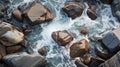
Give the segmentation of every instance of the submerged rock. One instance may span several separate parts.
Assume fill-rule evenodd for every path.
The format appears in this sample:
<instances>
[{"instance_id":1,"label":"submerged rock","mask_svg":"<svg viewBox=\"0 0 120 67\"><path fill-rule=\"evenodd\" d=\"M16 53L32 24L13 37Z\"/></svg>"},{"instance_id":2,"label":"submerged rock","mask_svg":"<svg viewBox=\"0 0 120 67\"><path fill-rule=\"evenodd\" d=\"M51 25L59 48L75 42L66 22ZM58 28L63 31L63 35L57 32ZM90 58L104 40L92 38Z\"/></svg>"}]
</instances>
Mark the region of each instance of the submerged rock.
<instances>
[{"instance_id":1,"label":"submerged rock","mask_svg":"<svg viewBox=\"0 0 120 67\"><path fill-rule=\"evenodd\" d=\"M44 6L40 3L33 3L32 6L31 6L24 11L23 14L24 14L26 18L32 26L33 25L34 25L45 22L45 21L49 21L53 19L54 17L49 9Z\"/></svg>"},{"instance_id":2,"label":"submerged rock","mask_svg":"<svg viewBox=\"0 0 120 67\"><path fill-rule=\"evenodd\" d=\"M38 52L39 53L43 56L45 56L47 52L46 48L42 47L44 48L39 49Z\"/></svg>"},{"instance_id":3,"label":"submerged rock","mask_svg":"<svg viewBox=\"0 0 120 67\"><path fill-rule=\"evenodd\" d=\"M1 22L0 25L0 42L5 46L10 46L20 43L22 40L23 42L24 36L25 35L21 32L16 29L18 28L16 28L12 25L8 23L4 22Z\"/></svg>"},{"instance_id":4,"label":"submerged rock","mask_svg":"<svg viewBox=\"0 0 120 67\"><path fill-rule=\"evenodd\" d=\"M22 22L23 21L22 12L20 10L16 9L14 9L12 13L13 17L18 21Z\"/></svg>"},{"instance_id":5,"label":"submerged rock","mask_svg":"<svg viewBox=\"0 0 120 67\"><path fill-rule=\"evenodd\" d=\"M9 67L45 67L47 62L45 58L40 55L37 55L33 54L35 55L31 55L24 53L17 53L15 54L8 55L4 57L3 56L3 60L7 65L8 63Z\"/></svg>"},{"instance_id":6,"label":"submerged rock","mask_svg":"<svg viewBox=\"0 0 120 67\"><path fill-rule=\"evenodd\" d=\"M88 42L86 39L83 39L75 43L73 43L70 47L70 55L73 59L74 58L82 56L89 51L89 47Z\"/></svg>"},{"instance_id":7,"label":"submerged rock","mask_svg":"<svg viewBox=\"0 0 120 67\"><path fill-rule=\"evenodd\" d=\"M3 56L4 57L6 54L6 50L4 46L0 44L0 62Z\"/></svg>"},{"instance_id":8,"label":"submerged rock","mask_svg":"<svg viewBox=\"0 0 120 67\"><path fill-rule=\"evenodd\" d=\"M83 6L79 5L79 3L73 2L67 2L69 3L65 4L66 5L62 8L65 13L67 13L68 17L72 17L70 18L74 19L82 15L84 7L83 9Z\"/></svg>"},{"instance_id":9,"label":"submerged rock","mask_svg":"<svg viewBox=\"0 0 120 67\"><path fill-rule=\"evenodd\" d=\"M73 36L68 32L64 30L65 31L56 31L52 33L52 38L61 46L65 46L70 43L73 39Z\"/></svg>"},{"instance_id":10,"label":"submerged rock","mask_svg":"<svg viewBox=\"0 0 120 67\"><path fill-rule=\"evenodd\" d=\"M87 35L89 33L89 29L87 27L83 27L80 32L82 33L80 34Z\"/></svg>"}]
</instances>

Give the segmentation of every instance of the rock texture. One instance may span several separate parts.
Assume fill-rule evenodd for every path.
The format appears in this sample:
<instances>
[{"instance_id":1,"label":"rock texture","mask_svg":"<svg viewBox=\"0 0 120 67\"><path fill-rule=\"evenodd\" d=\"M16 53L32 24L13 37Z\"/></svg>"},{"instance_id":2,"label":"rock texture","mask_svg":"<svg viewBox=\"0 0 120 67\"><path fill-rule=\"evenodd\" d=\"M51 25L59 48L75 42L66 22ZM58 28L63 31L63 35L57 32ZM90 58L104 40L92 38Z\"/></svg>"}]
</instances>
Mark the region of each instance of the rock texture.
<instances>
[{"instance_id":1,"label":"rock texture","mask_svg":"<svg viewBox=\"0 0 120 67\"><path fill-rule=\"evenodd\" d=\"M26 18L32 26L33 25L34 25L45 22L45 21L49 21L53 19L54 17L49 9L44 6L40 3L33 3L32 6L31 6L28 8L23 12Z\"/></svg>"},{"instance_id":2,"label":"rock texture","mask_svg":"<svg viewBox=\"0 0 120 67\"><path fill-rule=\"evenodd\" d=\"M67 13L68 17L72 17L70 18L74 19L82 15L83 9L84 9L83 6L82 6L75 2L67 2L69 3L65 4L66 5L62 8L65 13Z\"/></svg>"},{"instance_id":3,"label":"rock texture","mask_svg":"<svg viewBox=\"0 0 120 67\"><path fill-rule=\"evenodd\" d=\"M29 55L25 53L15 53L17 54L13 54L5 56L3 59L4 62L10 66L8 67L45 67L47 62L45 58L40 55L34 55L36 54L32 55Z\"/></svg>"},{"instance_id":4,"label":"rock texture","mask_svg":"<svg viewBox=\"0 0 120 67\"><path fill-rule=\"evenodd\" d=\"M64 30L65 31L56 31L52 33L52 38L61 46L65 46L70 43L73 39L73 36L68 32Z\"/></svg>"},{"instance_id":5,"label":"rock texture","mask_svg":"<svg viewBox=\"0 0 120 67\"><path fill-rule=\"evenodd\" d=\"M0 25L0 42L5 46L10 46L20 43L24 38L24 34L21 32L17 30L18 29L14 27L14 26L10 24L5 22L1 22Z\"/></svg>"},{"instance_id":6,"label":"rock texture","mask_svg":"<svg viewBox=\"0 0 120 67\"><path fill-rule=\"evenodd\" d=\"M73 59L74 58L82 56L89 51L89 47L88 42L86 39L83 39L75 43L73 43L70 47L70 55Z\"/></svg>"}]
</instances>

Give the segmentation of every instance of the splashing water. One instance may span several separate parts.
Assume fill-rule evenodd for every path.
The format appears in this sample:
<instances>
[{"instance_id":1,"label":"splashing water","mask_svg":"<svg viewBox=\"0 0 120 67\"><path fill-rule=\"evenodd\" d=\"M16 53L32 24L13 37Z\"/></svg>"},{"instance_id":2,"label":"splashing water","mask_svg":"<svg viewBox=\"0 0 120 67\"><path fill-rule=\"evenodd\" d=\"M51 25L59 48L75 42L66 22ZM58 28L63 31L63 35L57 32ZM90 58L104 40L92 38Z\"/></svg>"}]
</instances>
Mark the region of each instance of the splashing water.
<instances>
[{"instance_id":1,"label":"splashing water","mask_svg":"<svg viewBox=\"0 0 120 67\"><path fill-rule=\"evenodd\" d=\"M61 9L65 3L66 1L70 1L68 0L41 0L41 3L45 5L52 10L52 13L54 13L55 17L52 21L38 25L33 27L33 31L29 36L29 41L35 46L37 47L33 48L36 53L39 48L46 47L48 48L48 52L46 57L48 60L48 67L76 67L75 63L74 65L74 60L71 59L69 55L69 46L71 45L65 46L67 47L58 46L56 42L52 39L51 35L53 31L64 30L66 30L76 35L76 36L73 41L74 42L75 42L81 39L81 38L85 38L89 41L88 37L93 35L96 36L105 31L109 31L113 29L113 28L120 27L120 23L118 21L115 17L113 17L111 10L110 5L102 5L104 4L99 5L98 12L100 14L98 18L96 20L92 20L87 16L86 12L88 7L87 3L84 3L85 6L86 4L86 9L84 9L83 15L73 20L66 15ZM28 3L34 0L11 0L11 9L13 6L16 7L20 4L24 3ZM90 31L89 36L84 36L79 33L80 28L84 26L87 27L88 27L89 31Z\"/></svg>"}]
</instances>

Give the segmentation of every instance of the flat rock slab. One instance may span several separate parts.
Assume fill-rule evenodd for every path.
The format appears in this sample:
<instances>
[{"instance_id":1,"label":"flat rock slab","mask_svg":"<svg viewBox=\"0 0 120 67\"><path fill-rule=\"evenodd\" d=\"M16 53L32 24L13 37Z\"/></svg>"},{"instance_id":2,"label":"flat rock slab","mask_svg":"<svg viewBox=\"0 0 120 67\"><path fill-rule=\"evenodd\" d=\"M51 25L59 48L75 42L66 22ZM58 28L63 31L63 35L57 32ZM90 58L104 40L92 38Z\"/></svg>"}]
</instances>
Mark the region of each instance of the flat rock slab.
<instances>
[{"instance_id":1,"label":"flat rock slab","mask_svg":"<svg viewBox=\"0 0 120 67\"><path fill-rule=\"evenodd\" d=\"M120 51L110 59L105 62L98 67L120 67Z\"/></svg>"}]
</instances>

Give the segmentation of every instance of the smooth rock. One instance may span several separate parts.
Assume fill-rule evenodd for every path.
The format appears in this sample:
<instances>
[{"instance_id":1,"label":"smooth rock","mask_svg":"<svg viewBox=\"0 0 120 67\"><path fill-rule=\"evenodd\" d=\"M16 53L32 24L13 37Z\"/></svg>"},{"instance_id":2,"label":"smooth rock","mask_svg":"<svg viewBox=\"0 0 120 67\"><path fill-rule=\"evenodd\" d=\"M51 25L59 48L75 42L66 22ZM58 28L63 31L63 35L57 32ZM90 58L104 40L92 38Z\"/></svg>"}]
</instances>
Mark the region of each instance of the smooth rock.
<instances>
[{"instance_id":1,"label":"smooth rock","mask_svg":"<svg viewBox=\"0 0 120 67\"><path fill-rule=\"evenodd\" d=\"M67 13L68 17L72 17L70 18L74 19L82 15L84 7L83 9L83 6L82 6L75 2L67 2L69 3L65 4L64 8L63 6L62 8L65 13Z\"/></svg>"},{"instance_id":2,"label":"smooth rock","mask_svg":"<svg viewBox=\"0 0 120 67\"><path fill-rule=\"evenodd\" d=\"M42 47L44 48L39 49L38 52L40 54L43 56L45 56L47 52L46 48Z\"/></svg>"},{"instance_id":3,"label":"smooth rock","mask_svg":"<svg viewBox=\"0 0 120 67\"><path fill-rule=\"evenodd\" d=\"M23 42L24 36L25 35L21 32L17 30L17 28L10 24L5 22L1 22L3 23L0 23L0 42L5 46L10 46L20 43L22 40Z\"/></svg>"},{"instance_id":4,"label":"smooth rock","mask_svg":"<svg viewBox=\"0 0 120 67\"><path fill-rule=\"evenodd\" d=\"M97 15L96 12L92 11L94 10L88 9L87 12L88 17L92 19L93 20L97 19Z\"/></svg>"},{"instance_id":5,"label":"smooth rock","mask_svg":"<svg viewBox=\"0 0 120 67\"><path fill-rule=\"evenodd\" d=\"M83 27L80 32L82 33L80 34L87 35L89 33L89 29L87 27Z\"/></svg>"},{"instance_id":6,"label":"smooth rock","mask_svg":"<svg viewBox=\"0 0 120 67\"><path fill-rule=\"evenodd\" d=\"M8 67L45 67L47 62L45 58L40 55L33 54L31 55L24 53L15 53L17 54L13 54L5 56L3 59L4 62L10 66Z\"/></svg>"},{"instance_id":7,"label":"smooth rock","mask_svg":"<svg viewBox=\"0 0 120 67\"><path fill-rule=\"evenodd\" d=\"M73 59L74 58L82 56L89 51L89 47L88 42L86 39L83 39L75 43L73 43L70 47L70 55Z\"/></svg>"},{"instance_id":8,"label":"smooth rock","mask_svg":"<svg viewBox=\"0 0 120 67\"><path fill-rule=\"evenodd\" d=\"M73 39L73 36L68 32L64 30L65 31L56 31L52 33L52 38L61 46L65 46L70 43Z\"/></svg>"},{"instance_id":9,"label":"smooth rock","mask_svg":"<svg viewBox=\"0 0 120 67\"><path fill-rule=\"evenodd\" d=\"M22 12L20 10L16 9L14 9L12 13L13 17L18 21L22 22L23 21Z\"/></svg>"},{"instance_id":10,"label":"smooth rock","mask_svg":"<svg viewBox=\"0 0 120 67\"><path fill-rule=\"evenodd\" d=\"M33 3L31 7L28 8L23 12L26 18L32 26L33 25L34 25L42 23L46 21L49 21L53 19L54 17L49 9L44 6L40 3Z\"/></svg>"}]
</instances>

